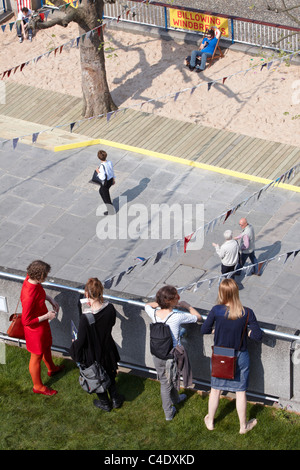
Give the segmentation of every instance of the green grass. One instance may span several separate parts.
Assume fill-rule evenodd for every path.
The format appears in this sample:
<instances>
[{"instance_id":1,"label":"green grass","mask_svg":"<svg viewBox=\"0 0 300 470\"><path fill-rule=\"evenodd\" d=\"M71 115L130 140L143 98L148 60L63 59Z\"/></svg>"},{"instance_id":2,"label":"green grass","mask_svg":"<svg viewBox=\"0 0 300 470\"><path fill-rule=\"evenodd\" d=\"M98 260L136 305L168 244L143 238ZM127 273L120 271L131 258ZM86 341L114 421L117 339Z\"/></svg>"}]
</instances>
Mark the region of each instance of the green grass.
<instances>
[{"instance_id":1,"label":"green grass","mask_svg":"<svg viewBox=\"0 0 300 470\"><path fill-rule=\"evenodd\" d=\"M154 450L228 450L299 450L300 416L270 407L248 403L248 419L256 417L259 423L252 431L245 435L239 435L239 426L234 400L222 399L216 416L215 429L212 433L204 426L203 419L207 412L208 398L191 390L187 390L188 400L176 408L178 412L172 422L165 422L160 399L160 386L158 382L124 373L119 374L117 379L119 391L126 397L123 406L108 413L93 407L93 399L97 396L86 394L80 387L78 381L78 370L74 363L63 358L55 359L56 363L65 363L66 370L58 376L49 378L43 365L42 377L45 384L58 390L58 394L52 398L33 394L31 379L28 371L29 353L24 349L6 346L6 364L0 364L0 450Z\"/></svg>"}]
</instances>

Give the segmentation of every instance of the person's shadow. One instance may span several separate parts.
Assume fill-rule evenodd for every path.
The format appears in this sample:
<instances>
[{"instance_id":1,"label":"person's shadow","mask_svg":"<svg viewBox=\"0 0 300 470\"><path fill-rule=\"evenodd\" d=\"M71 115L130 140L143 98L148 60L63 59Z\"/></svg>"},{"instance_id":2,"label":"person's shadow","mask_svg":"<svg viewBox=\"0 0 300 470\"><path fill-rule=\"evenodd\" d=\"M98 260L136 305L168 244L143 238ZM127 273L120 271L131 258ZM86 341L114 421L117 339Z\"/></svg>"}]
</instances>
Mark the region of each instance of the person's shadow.
<instances>
[{"instance_id":1,"label":"person's shadow","mask_svg":"<svg viewBox=\"0 0 300 470\"><path fill-rule=\"evenodd\" d=\"M138 184L132 188L127 190L119 196L113 200L113 204L116 212L117 212L121 209L120 203L121 201L122 205L123 205L132 201L140 195L147 187L150 181L150 179L146 177L142 178Z\"/></svg>"}]
</instances>

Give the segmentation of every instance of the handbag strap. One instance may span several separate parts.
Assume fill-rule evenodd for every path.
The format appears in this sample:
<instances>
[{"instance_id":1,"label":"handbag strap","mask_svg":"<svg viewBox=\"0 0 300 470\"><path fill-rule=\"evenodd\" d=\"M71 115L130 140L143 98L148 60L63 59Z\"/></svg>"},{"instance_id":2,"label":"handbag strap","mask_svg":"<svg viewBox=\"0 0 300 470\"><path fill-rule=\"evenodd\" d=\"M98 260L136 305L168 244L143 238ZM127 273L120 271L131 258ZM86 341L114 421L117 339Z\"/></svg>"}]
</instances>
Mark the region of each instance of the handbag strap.
<instances>
[{"instance_id":1,"label":"handbag strap","mask_svg":"<svg viewBox=\"0 0 300 470\"><path fill-rule=\"evenodd\" d=\"M249 315L249 311L247 308L248 315L247 313L247 318L245 324L243 332L240 343L238 351L239 351L242 345L242 343L245 333L248 321Z\"/></svg>"},{"instance_id":2,"label":"handbag strap","mask_svg":"<svg viewBox=\"0 0 300 470\"><path fill-rule=\"evenodd\" d=\"M20 301L20 297L18 300L18 301L15 312L15 315L17 313Z\"/></svg>"}]
</instances>

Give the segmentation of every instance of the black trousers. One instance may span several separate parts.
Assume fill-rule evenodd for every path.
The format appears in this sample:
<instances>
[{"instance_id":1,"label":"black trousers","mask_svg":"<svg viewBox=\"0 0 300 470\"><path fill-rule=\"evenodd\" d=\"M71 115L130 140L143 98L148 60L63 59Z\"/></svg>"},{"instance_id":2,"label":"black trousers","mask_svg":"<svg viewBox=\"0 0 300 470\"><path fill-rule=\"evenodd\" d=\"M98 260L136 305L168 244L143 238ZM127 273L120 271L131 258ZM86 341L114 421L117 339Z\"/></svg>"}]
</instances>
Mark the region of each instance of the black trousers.
<instances>
[{"instance_id":1,"label":"black trousers","mask_svg":"<svg viewBox=\"0 0 300 470\"><path fill-rule=\"evenodd\" d=\"M222 264L221 267L221 273L224 274L231 272L235 270L235 266L226 266ZM234 280L234 275L232 277Z\"/></svg>"},{"instance_id":2,"label":"black trousers","mask_svg":"<svg viewBox=\"0 0 300 470\"><path fill-rule=\"evenodd\" d=\"M107 180L103 183L100 183L99 193L105 205L112 205L112 203L109 190L113 183L113 178L109 179L111 180Z\"/></svg>"}]
</instances>

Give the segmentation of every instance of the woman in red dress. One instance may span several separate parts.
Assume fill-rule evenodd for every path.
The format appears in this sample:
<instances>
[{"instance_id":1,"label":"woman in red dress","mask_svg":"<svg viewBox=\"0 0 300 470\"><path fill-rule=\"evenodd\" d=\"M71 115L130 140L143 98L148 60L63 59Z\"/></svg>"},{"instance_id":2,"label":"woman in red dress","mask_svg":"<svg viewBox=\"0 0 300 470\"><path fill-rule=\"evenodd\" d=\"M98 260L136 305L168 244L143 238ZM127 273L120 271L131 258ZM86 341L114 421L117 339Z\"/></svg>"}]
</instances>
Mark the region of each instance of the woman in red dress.
<instances>
[{"instance_id":1,"label":"woman in red dress","mask_svg":"<svg viewBox=\"0 0 300 470\"><path fill-rule=\"evenodd\" d=\"M59 307L56 301L46 294L41 284L46 278L51 268L49 264L39 260L32 262L27 269L27 276L23 284L21 292L22 314L22 321L24 328L26 344L26 348L31 354L29 365L29 370L33 383L33 392L36 393L50 396L54 395L58 392L47 387L42 383L41 376L41 361L43 360L48 370L48 377L62 370L63 366L59 367L54 364L51 353L52 337L49 322L56 317ZM49 311L46 305L46 300L52 304L53 310Z\"/></svg>"}]
</instances>

